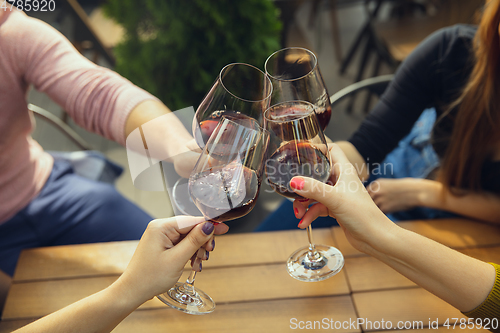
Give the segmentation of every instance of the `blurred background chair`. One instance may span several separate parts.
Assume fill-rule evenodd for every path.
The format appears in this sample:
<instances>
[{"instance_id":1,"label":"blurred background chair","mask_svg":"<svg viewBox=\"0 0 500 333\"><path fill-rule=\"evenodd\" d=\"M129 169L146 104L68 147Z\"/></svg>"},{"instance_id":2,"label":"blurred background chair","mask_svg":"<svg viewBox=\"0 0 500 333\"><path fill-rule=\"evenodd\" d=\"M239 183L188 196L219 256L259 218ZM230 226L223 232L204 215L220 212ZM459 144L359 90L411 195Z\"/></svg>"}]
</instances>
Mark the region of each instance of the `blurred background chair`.
<instances>
[{"instance_id":1,"label":"blurred background chair","mask_svg":"<svg viewBox=\"0 0 500 333\"><path fill-rule=\"evenodd\" d=\"M54 137L50 144L49 142L50 147L44 147L44 149L62 151L66 151L81 150L85 151L88 150L92 150L92 147L77 133L68 125L52 113L42 108L32 104L28 104L28 109L32 111L35 117L35 120L39 120L36 124L33 136L35 138L42 135L41 131L47 130L54 132L50 129L48 129L43 125L49 124L58 131L50 135ZM67 139L62 141L61 138Z\"/></svg>"},{"instance_id":2,"label":"blurred background chair","mask_svg":"<svg viewBox=\"0 0 500 333\"><path fill-rule=\"evenodd\" d=\"M340 73L344 74L347 68L355 59L355 54L361 51L355 82L359 81L364 77L371 77L379 75L381 64L385 63L394 69L410 54L417 45L433 32L444 27L460 23L470 24L474 23L477 13L482 7L485 0L365 0L364 4L367 15L367 19L351 46L341 65ZM373 56L374 64L369 74L365 73L368 69L368 63Z\"/></svg>"},{"instance_id":3,"label":"blurred background chair","mask_svg":"<svg viewBox=\"0 0 500 333\"><path fill-rule=\"evenodd\" d=\"M364 114L371 108L374 102L378 101L378 100L394 77L393 73L376 77L369 78L352 84L342 89L330 97L333 112L334 109L342 108L340 112L345 112L349 114L353 112L353 108L362 109ZM365 98L357 98L359 93L363 94ZM359 108L359 104L364 100L363 106Z\"/></svg>"}]
</instances>

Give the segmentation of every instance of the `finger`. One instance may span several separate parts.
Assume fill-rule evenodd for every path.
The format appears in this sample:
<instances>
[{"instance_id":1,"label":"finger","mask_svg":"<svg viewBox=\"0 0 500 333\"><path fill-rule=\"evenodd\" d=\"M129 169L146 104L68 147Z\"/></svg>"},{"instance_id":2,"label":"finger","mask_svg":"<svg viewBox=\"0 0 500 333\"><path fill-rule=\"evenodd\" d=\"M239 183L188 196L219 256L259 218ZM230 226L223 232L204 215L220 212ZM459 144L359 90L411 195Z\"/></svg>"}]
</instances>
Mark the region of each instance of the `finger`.
<instances>
[{"instance_id":1,"label":"finger","mask_svg":"<svg viewBox=\"0 0 500 333\"><path fill-rule=\"evenodd\" d=\"M302 219L299 224L298 227L302 229L307 227L308 226L317 218L321 216L329 216L329 212L327 207L322 204L318 203L311 206Z\"/></svg>"},{"instance_id":2,"label":"finger","mask_svg":"<svg viewBox=\"0 0 500 333\"><path fill-rule=\"evenodd\" d=\"M165 221L170 221L175 227L177 231L181 234L186 234L190 232L193 228L196 225L202 222L206 222L206 218L202 216L197 216L182 215L178 216L173 216L175 217L165 219Z\"/></svg>"},{"instance_id":3,"label":"finger","mask_svg":"<svg viewBox=\"0 0 500 333\"><path fill-rule=\"evenodd\" d=\"M294 177L290 182L290 186L294 191L296 193L306 198L312 199L318 202L323 203L327 205L327 202L331 201L331 197L333 196L329 194L334 192L334 187L309 177Z\"/></svg>"},{"instance_id":4,"label":"finger","mask_svg":"<svg viewBox=\"0 0 500 333\"><path fill-rule=\"evenodd\" d=\"M371 187L371 183L366 189L368 193L373 200L378 197L378 191L374 191L372 185Z\"/></svg>"},{"instance_id":5,"label":"finger","mask_svg":"<svg viewBox=\"0 0 500 333\"><path fill-rule=\"evenodd\" d=\"M209 222L204 222L206 223L199 224L195 227L175 246L171 250L178 260L185 262L187 262L191 256L197 252L199 248L203 246L212 236L215 228L213 224ZM194 266L196 266L196 261L198 258L195 261Z\"/></svg>"},{"instance_id":6,"label":"finger","mask_svg":"<svg viewBox=\"0 0 500 333\"><path fill-rule=\"evenodd\" d=\"M338 145L334 143L330 143L329 145L328 143L330 158L333 163L350 164L350 162L342 150Z\"/></svg>"},{"instance_id":7,"label":"finger","mask_svg":"<svg viewBox=\"0 0 500 333\"><path fill-rule=\"evenodd\" d=\"M209 252L203 247L199 249L196 254L196 257L202 260L208 260L209 254Z\"/></svg>"},{"instance_id":8,"label":"finger","mask_svg":"<svg viewBox=\"0 0 500 333\"><path fill-rule=\"evenodd\" d=\"M215 246L215 242L214 237L213 235L202 247L203 248L207 251L212 251Z\"/></svg>"},{"instance_id":9,"label":"finger","mask_svg":"<svg viewBox=\"0 0 500 333\"><path fill-rule=\"evenodd\" d=\"M202 271L202 260L199 258L195 258L195 260L191 263L192 269L193 271L200 272Z\"/></svg>"},{"instance_id":10,"label":"finger","mask_svg":"<svg viewBox=\"0 0 500 333\"><path fill-rule=\"evenodd\" d=\"M225 223L219 223L215 224L215 229L214 233L215 235L219 235L224 234L228 232L229 228Z\"/></svg>"},{"instance_id":11,"label":"finger","mask_svg":"<svg viewBox=\"0 0 500 333\"><path fill-rule=\"evenodd\" d=\"M306 201L294 200L293 204L294 214L296 218L301 219L307 210L311 201L309 200Z\"/></svg>"},{"instance_id":12,"label":"finger","mask_svg":"<svg viewBox=\"0 0 500 333\"><path fill-rule=\"evenodd\" d=\"M198 144L194 138L186 142L186 146L189 150L194 152L201 153L202 150L200 148Z\"/></svg>"}]
</instances>

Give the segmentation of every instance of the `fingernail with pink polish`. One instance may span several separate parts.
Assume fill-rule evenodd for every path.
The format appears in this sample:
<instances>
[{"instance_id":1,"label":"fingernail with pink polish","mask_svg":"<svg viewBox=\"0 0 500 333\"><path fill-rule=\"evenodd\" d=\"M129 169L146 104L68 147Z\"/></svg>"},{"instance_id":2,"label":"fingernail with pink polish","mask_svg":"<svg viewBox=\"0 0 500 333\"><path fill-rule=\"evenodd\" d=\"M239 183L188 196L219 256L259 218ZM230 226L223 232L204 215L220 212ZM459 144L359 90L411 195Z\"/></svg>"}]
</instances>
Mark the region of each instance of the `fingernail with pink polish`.
<instances>
[{"instance_id":1,"label":"fingernail with pink polish","mask_svg":"<svg viewBox=\"0 0 500 333\"><path fill-rule=\"evenodd\" d=\"M290 187L293 189L301 190L303 189L305 184L305 180L303 178L299 177L294 177L290 182Z\"/></svg>"}]
</instances>

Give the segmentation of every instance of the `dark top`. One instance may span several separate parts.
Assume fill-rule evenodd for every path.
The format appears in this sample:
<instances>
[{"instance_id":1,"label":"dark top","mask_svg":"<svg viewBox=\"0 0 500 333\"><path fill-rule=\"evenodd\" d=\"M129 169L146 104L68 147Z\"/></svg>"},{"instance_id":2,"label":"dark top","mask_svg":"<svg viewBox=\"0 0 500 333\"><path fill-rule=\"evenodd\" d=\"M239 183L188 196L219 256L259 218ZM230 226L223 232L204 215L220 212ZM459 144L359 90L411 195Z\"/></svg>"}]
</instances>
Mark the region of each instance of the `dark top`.
<instances>
[{"instance_id":1,"label":"dark top","mask_svg":"<svg viewBox=\"0 0 500 333\"><path fill-rule=\"evenodd\" d=\"M413 51L397 70L395 77L377 104L349 140L357 149L368 164L381 163L385 156L395 148L400 140L409 133L424 109L434 106L438 118L459 95L467 80L473 67L473 52L472 43L477 27L469 25L457 25L439 30L428 37ZM433 146L438 156L443 157L452 129L452 122L449 117L436 124L433 130ZM481 183L484 190L500 192L500 162L493 162L489 161L484 164Z\"/></svg>"}]
</instances>

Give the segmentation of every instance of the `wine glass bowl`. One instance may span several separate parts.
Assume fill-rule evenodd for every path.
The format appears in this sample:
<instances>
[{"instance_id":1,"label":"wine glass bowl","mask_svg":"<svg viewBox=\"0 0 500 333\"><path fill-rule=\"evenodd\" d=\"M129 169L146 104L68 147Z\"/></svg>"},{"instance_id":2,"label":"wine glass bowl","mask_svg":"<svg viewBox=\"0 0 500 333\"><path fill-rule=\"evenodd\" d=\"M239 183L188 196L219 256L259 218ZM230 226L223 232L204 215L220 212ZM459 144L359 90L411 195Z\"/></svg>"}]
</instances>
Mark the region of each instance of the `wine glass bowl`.
<instances>
[{"instance_id":1,"label":"wine glass bowl","mask_svg":"<svg viewBox=\"0 0 500 333\"><path fill-rule=\"evenodd\" d=\"M262 113L269 106L272 89L272 85L268 76L258 68L244 63L235 63L224 66L219 75L209 91L197 109L193 122L193 133L196 141L202 149L223 115L227 118L234 120L239 118L243 121L248 118L255 119L260 126L264 125Z\"/></svg>"},{"instance_id":2,"label":"wine glass bowl","mask_svg":"<svg viewBox=\"0 0 500 333\"><path fill-rule=\"evenodd\" d=\"M246 126L249 122L240 123L223 116L206 145L189 179L189 191L193 200L206 219L216 222L223 222L247 215L255 205L259 192L262 176L262 164L269 134L261 128L255 128L256 124L250 127Z\"/></svg>"},{"instance_id":3,"label":"wine glass bowl","mask_svg":"<svg viewBox=\"0 0 500 333\"><path fill-rule=\"evenodd\" d=\"M315 106L310 103L301 101L291 101L277 104L267 109L264 115L266 127L271 133L269 152L273 152L266 161L265 169L268 183L275 191L288 198L297 199L304 199L290 188L290 180L296 176L304 176L313 178L325 183L330 175L330 163L328 157L328 151L324 135L320 129L316 115L314 114Z\"/></svg>"},{"instance_id":4,"label":"wine glass bowl","mask_svg":"<svg viewBox=\"0 0 500 333\"><path fill-rule=\"evenodd\" d=\"M322 130L325 130L330 120L332 111L328 92L320 71L318 61L316 55L309 50L298 47L290 47L276 51L268 57L265 63L265 72L270 78L273 87L271 101L271 105L286 101L299 100L307 101L315 105L318 118Z\"/></svg>"},{"instance_id":5,"label":"wine glass bowl","mask_svg":"<svg viewBox=\"0 0 500 333\"><path fill-rule=\"evenodd\" d=\"M291 179L296 176L310 177L325 183L329 180L332 166L328 157L328 148L316 114L314 105L305 101L289 101L274 105L265 111L264 118L266 129L270 132L270 136L265 171L268 184L278 193L289 198L304 199L293 191L290 185ZM307 229L309 241L309 246L301 248L294 252L287 261L287 269L289 274L296 279L307 282L324 280L336 274L342 269L344 262L343 257L339 250L331 246L323 245L315 245L312 239L312 229L310 224Z\"/></svg>"}]
</instances>

